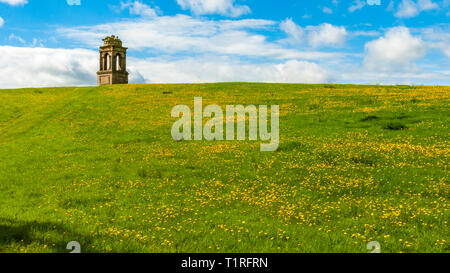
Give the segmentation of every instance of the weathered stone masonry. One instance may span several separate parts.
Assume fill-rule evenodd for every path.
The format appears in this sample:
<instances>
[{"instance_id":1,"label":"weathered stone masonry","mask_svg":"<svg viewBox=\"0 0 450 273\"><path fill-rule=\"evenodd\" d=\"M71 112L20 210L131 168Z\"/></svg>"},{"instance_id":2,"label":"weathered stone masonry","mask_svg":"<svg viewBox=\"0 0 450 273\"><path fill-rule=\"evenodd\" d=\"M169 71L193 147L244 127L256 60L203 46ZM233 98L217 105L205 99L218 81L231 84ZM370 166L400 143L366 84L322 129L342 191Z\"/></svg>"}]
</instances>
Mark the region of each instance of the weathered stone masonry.
<instances>
[{"instance_id":1,"label":"weathered stone masonry","mask_svg":"<svg viewBox=\"0 0 450 273\"><path fill-rule=\"evenodd\" d=\"M127 48L122 46L122 41L116 36L113 35L104 39L104 45L100 47L100 68L97 73L98 77L98 85L123 84L128 84L128 76L129 74L126 69L126 56Z\"/></svg>"}]
</instances>

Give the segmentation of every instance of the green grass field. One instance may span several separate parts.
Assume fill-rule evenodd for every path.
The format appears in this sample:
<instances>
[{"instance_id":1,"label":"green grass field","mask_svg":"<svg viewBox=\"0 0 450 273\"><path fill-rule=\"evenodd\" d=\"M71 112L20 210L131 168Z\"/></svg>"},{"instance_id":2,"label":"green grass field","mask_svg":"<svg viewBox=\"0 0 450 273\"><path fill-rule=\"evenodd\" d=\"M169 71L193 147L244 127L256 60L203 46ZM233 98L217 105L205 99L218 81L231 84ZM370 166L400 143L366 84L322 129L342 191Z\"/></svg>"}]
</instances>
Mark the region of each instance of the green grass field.
<instances>
[{"instance_id":1,"label":"green grass field","mask_svg":"<svg viewBox=\"0 0 450 273\"><path fill-rule=\"evenodd\" d=\"M450 87L371 86L226 83L222 84L138 85L74 88L56 88L0 90L0 252L68 252L66 246L69 241L80 241L83 252L365 252L368 241L379 241L383 252L450 252L450 185L448 180L450 143L449 119ZM260 141L173 141L170 128L177 119L171 118L171 108L178 104L193 106L194 96L202 96L204 104L280 105L280 146L277 152L260 152Z\"/></svg>"}]
</instances>

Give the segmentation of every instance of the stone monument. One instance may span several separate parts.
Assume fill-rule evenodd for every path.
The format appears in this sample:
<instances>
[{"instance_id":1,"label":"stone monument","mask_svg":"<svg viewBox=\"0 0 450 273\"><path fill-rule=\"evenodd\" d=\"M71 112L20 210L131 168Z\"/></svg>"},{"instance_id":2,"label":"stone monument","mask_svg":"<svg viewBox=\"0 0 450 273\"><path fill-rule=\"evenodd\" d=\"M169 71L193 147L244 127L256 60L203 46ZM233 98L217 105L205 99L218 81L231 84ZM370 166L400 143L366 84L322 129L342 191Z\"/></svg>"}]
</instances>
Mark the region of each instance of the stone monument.
<instances>
[{"instance_id":1,"label":"stone monument","mask_svg":"<svg viewBox=\"0 0 450 273\"><path fill-rule=\"evenodd\" d=\"M99 51L100 53L100 69L97 73L98 85L124 84L128 84L128 76L129 74L126 69L126 54L127 48L122 46L122 41L116 36L112 35L103 39L104 45L100 47Z\"/></svg>"}]
</instances>

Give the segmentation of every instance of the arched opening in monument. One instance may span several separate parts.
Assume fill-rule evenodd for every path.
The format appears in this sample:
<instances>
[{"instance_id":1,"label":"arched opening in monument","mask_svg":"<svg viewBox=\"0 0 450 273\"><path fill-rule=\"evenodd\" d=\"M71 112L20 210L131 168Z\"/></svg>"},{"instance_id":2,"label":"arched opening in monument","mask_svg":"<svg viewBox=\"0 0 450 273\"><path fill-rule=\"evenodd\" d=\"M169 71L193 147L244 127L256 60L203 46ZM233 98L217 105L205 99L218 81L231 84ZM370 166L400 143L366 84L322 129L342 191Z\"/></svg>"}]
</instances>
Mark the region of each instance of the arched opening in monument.
<instances>
[{"instance_id":1,"label":"arched opening in monument","mask_svg":"<svg viewBox=\"0 0 450 273\"><path fill-rule=\"evenodd\" d=\"M108 54L106 54L106 69L109 70L111 69L111 56Z\"/></svg>"},{"instance_id":2,"label":"arched opening in monument","mask_svg":"<svg viewBox=\"0 0 450 273\"><path fill-rule=\"evenodd\" d=\"M106 70L107 68L107 54L103 54L102 57L102 65L101 70Z\"/></svg>"},{"instance_id":3,"label":"arched opening in monument","mask_svg":"<svg viewBox=\"0 0 450 273\"><path fill-rule=\"evenodd\" d=\"M120 54L117 54L115 59L116 63L116 69L117 71L121 71L122 61Z\"/></svg>"}]
</instances>

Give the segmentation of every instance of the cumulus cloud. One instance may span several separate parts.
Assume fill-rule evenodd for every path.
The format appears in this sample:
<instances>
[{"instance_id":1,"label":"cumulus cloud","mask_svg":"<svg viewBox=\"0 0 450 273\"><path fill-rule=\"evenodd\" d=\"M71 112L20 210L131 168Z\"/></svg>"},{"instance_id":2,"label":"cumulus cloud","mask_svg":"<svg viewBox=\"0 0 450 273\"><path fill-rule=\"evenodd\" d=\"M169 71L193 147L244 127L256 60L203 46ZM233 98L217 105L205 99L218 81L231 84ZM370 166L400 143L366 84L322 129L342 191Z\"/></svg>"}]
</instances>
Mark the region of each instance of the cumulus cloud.
<instances>
[{"instance_id":1,"label":"cumulus cloud","mask_svg":"<svg viewBox=\"0 0 450 273\"><path fill-rule=\"evenodd\" d=\"M192 13L196 15L213 14L218 14L226 16L234 17L238 17L242 15L250 13L251 11L249 7L244 5L240 5L234 4L235 0L177 0L177 2L183 10L191 10Z\"/></svg>"},{"instance_id":2,"label":"cumulus cloud","mask_svg":"<svg viewBox=\"0 0 450 273\"><path fill-rule=\"evenodd\" d=\"M336 26L326 23L316 26L308 26L303 28L294 23L291 18L289 18L280 23L280 29L288 35L288 39L284 40L290 43L301 43L307 41L309 45L313 47L328 46L337 47L342 46L345 42L348 35L347 31L344 27Z\"/></svg>"},{"instance_id":3,"label":"cumulus cloud","mask_svg":"<svg viewBox=\"0 0 450 273\"><path fill-rule=\"evenodd\" d=\"M86 85L96 85L96 77L95 73L98 67L98 57L96 52L83 49L58 49L40 48L22 47L0 46L0 62L9 65L2 67L2 73L0 73L0 88L32 87L59 86Z\"/></svg>"},{"instance_id":4,"label":"cumulus cloud","mask_svg":"<svg viewBox=\"0 0 450 273\"><path fill-rule=\"evenodd\" d=\"M413 62L423 57L427 51L427 46L421 38L412 36L408 28L402 27L397 27L388 30L385 36L373 41L369 42L365 45L366 54L364 61L365 66L370 70L391 71L406 70L413 70L416 68Z\"/></svg>"},{"instance_id":5,"label":"cumulus cloud","mask_svg":"<svg viewBox=\"0 0 450 273\"><path fill-rule=\"evenodd\" d=\"M394 15L399 18L409 18L417 16L417 15L423 11L427 11L437 9L439 8L439 6L431 0L420 0L416 1L410 0L402 0L402 1L398 6L397 10Z\"/></svg>"},{"instance_id":6,"label":"cumulus cloud","mask_svg":"<svg viewBox=\"0 0 450 273\"><path fill-rule=\"evenodd\" d=\"M28 0L0 0L0 3L3 3L14 6L20 5L24 5L28 3Z\"/></svg>"},{"instance_id":7,"label":"cumulus cloud","mask_svg":"<svg viewBox=\"0 0 450 273\"><path fill-rule=\"evenodd\" d=\"M344 44L346 40L347 34L345 27L334 26L327 23L325 23L318 26L311 26L307 27L309 44L314 47L323 46L340 46Z\"/></svg>"},{"instance_id":8,"label":"cumulus cloud","mask_svg":"<svg viewBox=\"0 0 450 273\"><path fill-rule=\"evenodd\" d=\"M253 82L273 82L296 83L321 83L331 81L330 75L327 71L315 63L302 61L292 60L279 63L269 63L255 64L242 62L238 60L231 60L227 58L207 57L202 58L188 58L181 60L171 61L160 59L138 60L132 60L135 69L140 72L147 82L177 83L226 82L234 81Z\"/></svg>"},{"instance_id":9,"label":"cumulus cloud","mask_svg":"<svg viewBox=\"0 0 450 273\"><path fill-rule=\"evenodd\" d=\"M4 21L2 17L0 17L0 28L4 25Z\"/></svg>"}]
</instances>

